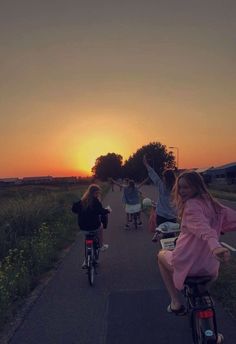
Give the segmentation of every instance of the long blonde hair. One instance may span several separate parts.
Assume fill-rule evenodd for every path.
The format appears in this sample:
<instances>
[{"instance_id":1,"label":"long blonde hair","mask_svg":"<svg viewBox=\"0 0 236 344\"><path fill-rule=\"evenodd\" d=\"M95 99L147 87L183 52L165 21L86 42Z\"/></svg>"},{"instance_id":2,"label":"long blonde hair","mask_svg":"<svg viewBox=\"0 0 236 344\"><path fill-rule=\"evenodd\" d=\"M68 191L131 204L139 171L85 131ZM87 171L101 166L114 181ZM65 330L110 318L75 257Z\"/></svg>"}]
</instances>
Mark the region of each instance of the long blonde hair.
<instances>
[{"instance_id":1,"label":"long blonde hair","mask_svg":"<svg viewBox=\"0 0 236 344\"><path fill-rule=\"evenodd\" d=\"M94 193L98 191L101 191L101 188L96 184L91 184L85 192L81 198L81 200L83 208L88 208L88 207L92 208L93 206L94 197Z\"/></svg>"},{"instance_id":2,"label":"long blonde hair","mask_svg":"<svg viewBox=\"0 0 236 344\"><path fill-rule=\"evenodd\" d=\"M174 203L178 211L178 214L181 219L183 213L184 207L184 203L179 193L179 183L180 179L184 178L187 183L191 188L195 190L195 194L194 197L199 197L206 200L206 199L210 200L212 206L216 213L218 213L221 207L220 203L217 202L211 195L207 188L201 175L198 173L194 171L185 171L177 177L177 179L175 185L173 189L173 195Z\"/></svg>"}]
</instances>

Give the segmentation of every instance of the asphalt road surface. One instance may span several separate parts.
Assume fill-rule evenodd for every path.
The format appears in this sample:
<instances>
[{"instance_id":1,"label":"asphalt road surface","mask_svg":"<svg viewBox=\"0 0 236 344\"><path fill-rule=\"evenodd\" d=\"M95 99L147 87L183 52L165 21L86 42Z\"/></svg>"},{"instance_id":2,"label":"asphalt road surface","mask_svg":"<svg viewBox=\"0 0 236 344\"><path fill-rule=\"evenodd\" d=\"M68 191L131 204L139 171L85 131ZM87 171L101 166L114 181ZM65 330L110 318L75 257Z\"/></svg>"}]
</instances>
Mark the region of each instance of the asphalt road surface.
<instances>
[{"instance_id":1,"label":"asphalt road surface","mask_svg":"<svg viewBox=\"0 0 236 344\"><path fill-rule=\"evenodd\" d=\"M109 204L113 210L109 220L109 227L104 234L104 241L109 244L109 249L101 254L100 264L93 288L89 286L86 272L81 269L83 258L83 234L80 232L78 239L66 256L58 269L26 315L24 320L12 339L10 344L146 344L188 344L192 343L190 330L187 317L179 317L165 312L169 299L162 282L156 263L157 246L151 242L152 235L147 230L147 219L143 215L143 228L138 230L132 229L128 231L124 229L124 211L121 201L121 192L115 186L115 191L108 194L103 202L104 206ZM236 323L217 303L216 308L219 331L225 335L225 344L232 344L236 342ZM152 198L156 196L153 186L143 186L143 195Z\"/></svg>"}]
</instances>

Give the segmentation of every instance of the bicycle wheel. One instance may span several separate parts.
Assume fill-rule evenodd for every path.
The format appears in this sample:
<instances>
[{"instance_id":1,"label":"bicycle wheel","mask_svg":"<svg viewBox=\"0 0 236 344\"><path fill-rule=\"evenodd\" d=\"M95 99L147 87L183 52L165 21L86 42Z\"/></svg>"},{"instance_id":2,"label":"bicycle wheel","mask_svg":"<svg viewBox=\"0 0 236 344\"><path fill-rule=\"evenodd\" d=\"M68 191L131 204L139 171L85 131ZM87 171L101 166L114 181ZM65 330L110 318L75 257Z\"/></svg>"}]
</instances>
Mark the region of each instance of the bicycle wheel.
<instances>
[{"instance_id":1,"label":"bicycle wheel","mask_svg":"<svg viewBox=\"0 0 236 344\"><path fill-rule=\"evenodd\" d=\"M92 251L91 255L88 256L88 275L89 283L92 287L94 285L95 273L95 269L94 264L93 253Z\"/></svg>"},{"instance_id":2,"label":"bicycle wheel","mask_svg":"<svg viewBox=\"0 0 236 344\"><path fill-rule=\"evenodd\" d=\"M193 343L196 344L204 344L203 339L201 331L200 320L196 315L196 312L192 312L191 317L191 321L192 335Z\"/></svg>"}]
</instances>

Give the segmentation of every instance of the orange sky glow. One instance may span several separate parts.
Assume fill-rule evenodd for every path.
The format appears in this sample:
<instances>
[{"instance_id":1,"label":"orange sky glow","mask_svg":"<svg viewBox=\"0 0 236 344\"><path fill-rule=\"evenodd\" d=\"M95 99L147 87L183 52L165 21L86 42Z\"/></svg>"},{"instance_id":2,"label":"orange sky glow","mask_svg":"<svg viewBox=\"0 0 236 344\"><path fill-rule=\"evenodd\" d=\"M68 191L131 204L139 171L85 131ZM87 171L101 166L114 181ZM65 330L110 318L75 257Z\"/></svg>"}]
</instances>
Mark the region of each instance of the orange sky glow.
<instances>
[{"instance_id":1,"label":"orange sky glow","mask_svg":"<svg viewBox=\"0 0 236 344\"><path fill-rule=\"evenodd\" d=\"M137 3L134 11L130 0L124 6L113 0L107 1L104 9L101 5L69 0L55 11L49 2L46 13L43 4L21 5L17 3L13 7L6 3L1 10L0 32L1 46L0 145L1 163L0 178L49 175L58 176L89 176L97 157L113 152L122 155L124 160L143 146L155 141L165 145L179 147L179 168L188 168L217 166L236 161L236 115L235 91L236 87L235 62L235 41L236 23L232 6L236 11L236 3L229 8L226 3L218 2L208 10L203 0L198 1L197 8L192 1L184 0L177 4L176 0Z\"/></svg>"}]
</instances>

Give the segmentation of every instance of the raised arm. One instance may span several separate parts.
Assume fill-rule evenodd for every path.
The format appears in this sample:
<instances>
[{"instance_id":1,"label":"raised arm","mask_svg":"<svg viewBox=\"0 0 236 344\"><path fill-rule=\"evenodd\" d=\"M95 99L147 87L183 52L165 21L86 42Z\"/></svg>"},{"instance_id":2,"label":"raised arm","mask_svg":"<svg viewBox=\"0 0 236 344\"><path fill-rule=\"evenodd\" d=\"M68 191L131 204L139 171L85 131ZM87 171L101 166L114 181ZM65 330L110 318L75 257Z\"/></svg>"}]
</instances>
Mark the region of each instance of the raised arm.
<instances>
[{"instance_id":1,"label":"raised arm","mask_svg":"<svg viewBox=\"0 0 236 344\"><path fill-rule=\"evenodd\" d=\"M150 167L150 165L149 165L145 154L143 157L143 162L146 168Z\"/></svg>"},{"instance_id":2,"label":"raised arm","mask_svg":"<svg viewBox=\"0 0 236 344\"><path fill-rule=\"evenodd\" d=\"M143 157L143 162L145 166L147 169L148 174L150 178L155 185L159 185L157 184L162 183L162 180L161 179L152 167L148 164L147 159L145 154Z\"/></svg>"}]
</instances>

